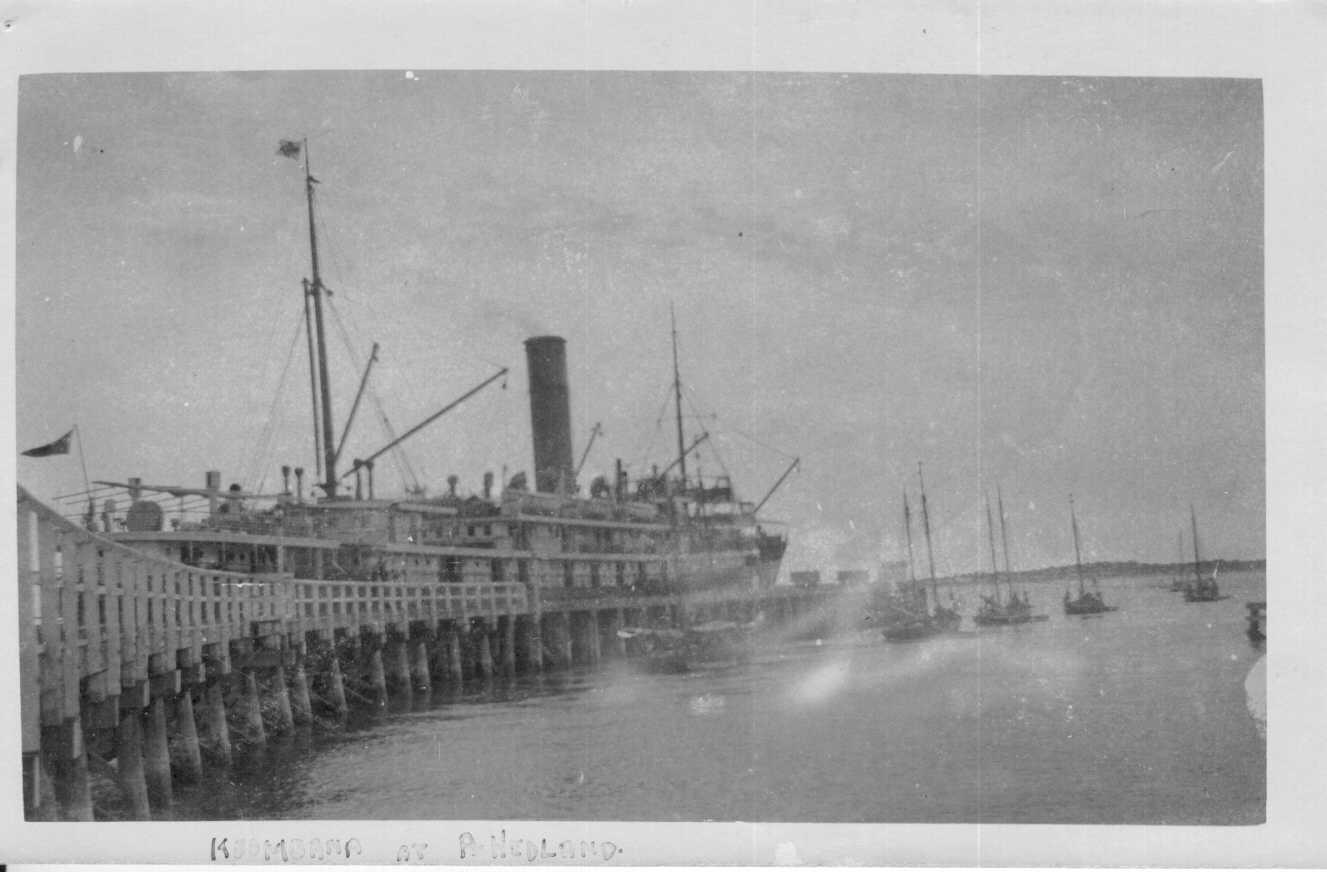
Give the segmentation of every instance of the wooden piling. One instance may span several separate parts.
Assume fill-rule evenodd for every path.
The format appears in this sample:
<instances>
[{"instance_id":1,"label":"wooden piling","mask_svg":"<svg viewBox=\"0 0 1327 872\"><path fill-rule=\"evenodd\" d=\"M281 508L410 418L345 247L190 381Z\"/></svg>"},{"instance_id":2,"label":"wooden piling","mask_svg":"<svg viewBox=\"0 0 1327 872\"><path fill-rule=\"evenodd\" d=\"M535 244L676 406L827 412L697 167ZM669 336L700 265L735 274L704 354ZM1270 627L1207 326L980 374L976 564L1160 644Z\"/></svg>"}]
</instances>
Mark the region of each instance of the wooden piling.
<instances>
[{"instance_id":1,"label":"wooden piling","mask_svg":"<svg viewBox=\"0 0 1327 872\"><path fill-rule=\"evenodd\" d=\"M210 753L221 766L229 767L232 762L232 750L225 706L223 679L218 679L207 684L205 692L205 721Z\"/></svg>"},{"instance_id":2,"label":"wooden piling","mask_svg":"<svg viewBox=\"0 0 1327 872\"><path fill-rule=\"evenodd\" d=\"M411 678L416 689L426 691L430 689L431 683L430 654L428 644L424 639L420 639L413 645L413 660L411 670Z\"/></svg>"},{"instance_id":3,"label":"wooden piling","mask_svg":"<svg viewBox=\"0 0 1327 872\"><path fill-rule=\"evenodd\" d=\"M458 686L464 682L464 666L462 637L459 629L454 624L448 632L447 641L447 656L448 678L451 683Z\"/></svg>"},{"instance_id":4,"label":"wooden piling","mask_svg":"<svg viewBox=\"0 0 1327 872\"><path fill-rule=\"evenodd\" d=\"M432 628L431 635L425 639L428 653L428 666L431 683L444 684L447 680L448 665L447 661L448 651L445 627L439 623Z\"/></svg>"},{"instance_id":5,"label":"wooden piling","mask_svg":"<svg viewBox=\"0 0 1327 872\"><path fill-rule=\"evenodd\" d=\"M397 640L389 644L390 678L389 686L395 693L406 696L410 696L412 692L412 682L410 660L406 640Z\"/></svg>"},{"instance_id":6,"label":"wooden piling","mask_svg":"<svg viewBox=\"0 0 1327 872\"><path fill-rule=\"evenodd\" d=\"M387 686L383 658L381 649L375 647L370 654L369 661L369 686L372 700L375 705L380 707L385 705L387 700Z\"/></svg>"},{"instance_id":7,"label":"wooden piling","mask_svg":"<svg viewBox=\"0 0 1327 872\"><path fill-rule=\"evenodd\" d=\"M555 613L545 613L542 618L543 622L541 637L541 644L542 660L546 669L556 669L562 666L561 659L562 649L559 632L559 615Z\"/></svg>"},{"instance_id":8,"label":"wooden piling","mask_svg":"<svg viewBox=\"0 0 1327 872\"><path fill-rule=\"evenodd\" d=\"M49 746L48 758L54 772L53 811L66 820L83 821L93 821L93 813L86 751L80 717L66 718L58 727L51 729L43 728L43 743ZM43 777L41 761L38 761L38 770L34 775L39 780Z\"/></svg>"},{"instance_id":9,"label":"wooden piling","mask_svg":"<svg viewBox=\"0 0 1327 872\"><path fill-rule=\"evenodd\" d=\"M567 612L567 626L570 639L570 662L574 665L588 663L588 642L587 623L584 619L584 615L576 612Z\"/></svg>"},{"instance_id":10,"label":"wooden piling","mask_svg":"<svg viewBox=\"0 0 1327 872\"><path fill-rule=\"evenodd\" d=\"M334 653L330 659L330 667L328 679L328 697L333 713L338 719L343 718L347 715L348 709L344 686L344 681L339 658Z\"/></svg>"},{"instance_id":11,"label":"wooden piling","mask_svg":"<svg viewBox=\"0 0 1327 872\"><path fill-rule=\"evenodd\" d=\"M414 685L412 678L411 653L409 640L402 639L392 648L393 660L392 670L393 676L393 682L399 695L408 700L413 699Z\"/></svg>"},{"instance_id":12,"label":"wooden piling","mask_svg":"<svg viewBox=\"0 0 1327 872\"><path fill-rule=\"evenodd\" d=\"M582 664L588 661L586 625L581 615L575 612L567 612L566 617L566 628L568 637L567 660L569 665L575 665Z\"/></svg>"},{"instance_id":13,"label":"wooden piling","mask_svg":"<svg viewBox=\"0 0 1327 872\"><path fill-rule=\"evenodd\" d=\"M57 789L43 757L49 750L43 747L41 751L24 754L23 762L24 792L24 816L27 821L50 821L59 820L63 810L57 796ZM88 806L90 814L90 798Z\"/></svg>"},{"instance_id":14,"label":"wooden piling","mask_svg":"<svg viewBox=\"0 0 1327 872\"><path fill-rule=\"evenodd\" d=\"M192 701L191 689L186 687L176 698L175 715L178 751L173 766L182 781L195 782L201 778L202 770L202 763L197 729Z\"/></svg>"},{"instance_id":15,"label":"wooden piling","mask_svg":"<svg viewBox=\"0 0 1327 872\"><path fill-rule=\"evenodd\" d=\"M607 630L608 648L609 656L619 659L626 657L626 640L618 634L623 627L625 618L623 608L609 611L609 617Z\"/></svg>"},{"instance_id":16,"label":"wooden piling","mask_svg":"<svg viewBox=\"0 0 1327 872\"><path fill-rule=\"evenodd\" d=\"M538 614L533 614L527 617L526 630L526 660L525 667L527 671L538 672L542 671L544 667L543 641L540 623L542 617Z\"/></svg>"},{"instance_id":17,"label":"wooden piling","mask_svg":"<svg viewBox=\"0 0 1327 872\"><path fill-rule=\"evenodd\" d=\"M480 677L487 678L493 676L493 660L490 634L487 622L482 622L476 631L472 631L477 652L477 672Z\"/></svg>"},{"instance_id":18,"label":"wooden piling","mask_svg":"<svg viewBox=\"0 0 1327 872\"><path fill-rule=\"evenodd\" d=\"M516 670L516 615L508 615L501 618L499 622L502 635L501 653L502 651L501 666L503 674L509 676L514 675Z\"/></svg>"},{"instance_id":19,"label":"wooden piling","mask_svg":"<svg viewBox=\"0 0 1327 872\"><path fill-rule=\"evenodd\" d=\"M168 811L173 804L171 771L166 714L166 699L156 695L150 703L145 722L144 750L143 759L145 780L150 804L161 811Z\"/></svg>"},{"instance_id":20,"label":"wooden piling","mask_svg":"<svg viewBox=\"0 0 1327 872\"><path fill-rule=\"evenodd\" d=\"M558 640L560 647L559 656L560 666L569 667L575 664L572 625L572 612L559 613L558 628Z\"/></svg>"},{"instance_id":21,"label":"wooden piling","mask_svg":"<svg viewBox=\"0 0 1327 872\"><path fill-rule=\"evenodd\" d=\"M278 664L275 669L271 693L273 698L276 722L274 732L278 734L286 734L293 730L294 720L286 673L283 665Z\"/></svg>"},{"instance_id":22,"label":"wooden piling","mask_svg":"<svg viewBox=\"0 0 1327 872\"><path fill-rule=\"evenodd\" d=\"M301 726L306 726L312 723L313 718L308 679L303 660L299 659L295 665L291 683L290 699L293 724Z\"/></svg>"},{"instance_id":23,"label":"wooden piling","mask_svg":"<svg viewBox=\"0 0 1327 872\"><path fill-rule=\"evenodd\" d=\"M129 707L122 710L117 732L116 751L118 781L128 807L130 817L139 820L149 820L151 816L147 787L144 772L143 747L141 726L142 710L136 707Z\"/></svg>"},{"instance_id":24,"label":"wooden piling","mask_svg":"<svg viewBox=\"0 0 1327 872\"><path fill-rule=\"evenodd\" d=\"M251 669L244 672L245 690L242 702L246 742L254 746L262 746L266 744L266 732L262 716L261 703L256 675Z\"/></svg>"},{"instance_id":25,"label":"wooden piling","mask_svg":"<svg viewBox=\"0 0 1327 872\"><path fill-rule=\"evenodd\" d=\"M592 610L585 615L584 624L584 630L586 645L586 662L594 666L601 661L601 640L598 613Z\"/></svg>"}]
</instances>

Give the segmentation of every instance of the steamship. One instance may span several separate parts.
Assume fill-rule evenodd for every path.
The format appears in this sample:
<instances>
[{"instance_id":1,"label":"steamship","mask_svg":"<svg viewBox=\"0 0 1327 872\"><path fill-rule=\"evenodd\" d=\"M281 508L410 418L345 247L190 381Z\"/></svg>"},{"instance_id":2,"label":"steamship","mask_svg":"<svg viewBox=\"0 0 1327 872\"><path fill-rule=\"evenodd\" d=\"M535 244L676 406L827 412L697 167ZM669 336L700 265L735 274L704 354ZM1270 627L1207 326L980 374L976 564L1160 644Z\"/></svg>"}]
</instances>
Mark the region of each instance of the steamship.
<instances>
[{"instance_id":1,"label":"steamship","mask_svg":"<svg viewBox=\"0 0 1327 872\"><path fill-rule=\"evenodd\" d=\"M492 473L485 473L481 493L461 496L452 477L448 493L430 498L418 492L387 498L374 494L373 460L503 375L505 369L368 458L338 475L339 447L334 444L323 315L325 289L319 271L313 184L306 143L282 142L281 155L303 157L312 272L304 287L320 480L306 483L305 470L282 467L282 491L268 495L246 493L236 484L224 489L219 471L206 471L201 487L144 484L141 478L97 484L125 489L129 507L121 513L110 499L98 515L89 503L88 525L133 548L192 566L298 579L479 585L512 601L535 603L604 595L668 595L719 589L761 590L775 585L786 544L785 534L767 531L756 512L797 466L795 459L758 505L739 499L727 476L703 484L687 476L686 459L707 434L684 443L675 322L673 329L673 384L677 405L677 453L666 466L633 479L618 460L613 481L601 475L582 493L573 463L565 340L556 336L536 336L525 341L533 438L533 476L520 472L495 487ZM170 517L160 501L163 494L204 504L206 509L189 517Z\"/></svg>"}]
</instances>

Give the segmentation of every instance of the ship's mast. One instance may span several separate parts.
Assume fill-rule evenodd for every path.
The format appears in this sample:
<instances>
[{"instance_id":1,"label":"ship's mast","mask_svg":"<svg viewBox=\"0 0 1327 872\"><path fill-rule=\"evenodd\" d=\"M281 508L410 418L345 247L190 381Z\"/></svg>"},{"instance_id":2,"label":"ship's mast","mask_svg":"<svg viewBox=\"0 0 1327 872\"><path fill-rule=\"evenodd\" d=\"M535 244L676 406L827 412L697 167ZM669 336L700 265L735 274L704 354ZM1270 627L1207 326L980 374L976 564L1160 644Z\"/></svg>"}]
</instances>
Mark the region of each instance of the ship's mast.
<instances>
[{"instance_id":1,"label":"ship's mast","mask_svg":"<svg viewBox=\"0 0 1327 872\"><path fill-rule=\"evenodd\" d=\"M1080 538L1076 517L1073 498L1071 493L1070 498L1072 532L1074 541L1076 564L1080 599L1085 592L1081 559Z\"/></svg>"},{"instance_id":2,"label":"ship's mast","mask_svg":"<svg viewBox=\"0 0 1327 872\"><path fill-rule=\"evenodd\" d=\"M670 302L670 316L672 328L672 349L674 369L675 416L676 420L677 445L680 473L684 491L686 486L687 474L685 457L687 452L685 445L682 418L680 371L678 362L677 333L674 305Z\"/></svg>"},{"instance_id":3,"label":"ship's mast","mask_svg":"<svg viewBox=\"0 0 1327 872\"><path fill-rule=\"evenodd\" d=\"M320 276L313 197L316 180L311 174L307 137L302 143L304 159L312 277L307 292L312 299L315 323L321 411L321 439L323 455L324 493L329 498L335 497L337 488L336 465L336 448L333 438L333 432L322 298L324 288Z\"/></svg>"},{"instance_id":4,"label":"ship's mast","mask_svg":"<svg viewBox=\"0 0 1327 872\"><path fill-rule=\"evenodd\" d=\"M310 303L309 281L306 277L302 280L304 309L305 331L307 340L312 409L313 430L315 445L315 460L316 476L321 480L323 456L322 452L321 423L317 369L317 356L314 326Z\"/></svg>"},{"instance_id":5,"label":"ship's mast","mask_svg":"<svg viewBox=\"0 0 1327 872\"><path fill-rule=\"evenodd\" d=\"M929 517L928 506L922 473L922 464L919 460L918 467L924 529L927 547L929 574L933 598L938 605L939 600L935 572Z\"/></svg>"}]
</instances>

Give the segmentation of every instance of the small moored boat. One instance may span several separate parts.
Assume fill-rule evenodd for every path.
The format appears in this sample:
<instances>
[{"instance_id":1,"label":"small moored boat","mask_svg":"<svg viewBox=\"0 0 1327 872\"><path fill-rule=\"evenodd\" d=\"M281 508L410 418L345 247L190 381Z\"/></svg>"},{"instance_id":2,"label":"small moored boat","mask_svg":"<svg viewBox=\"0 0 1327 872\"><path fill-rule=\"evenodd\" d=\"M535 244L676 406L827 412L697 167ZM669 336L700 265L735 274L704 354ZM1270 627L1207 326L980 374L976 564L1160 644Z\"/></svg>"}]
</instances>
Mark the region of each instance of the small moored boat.
<instances>
[{"instance_id":1,"label":"small moored boat","mask_svg":"<svg viewBox=\"0 0 1327 872\"><path fill-rule=\"evenodd\" d=\"M1189 583L1184 590L1185 600L1190 603L1211 602L1227 599L1228 595L1221 594L1217 579L1220 567L1220 561L1215 565L1210 576L1204 578L1201 573L1201 562L1196 522L1196 515L1191 504L1191 520L1194 550L1194 580Z\"/></svg>"},{"instance_id":2,"label":"small moored boat","mask_svg":"<svg viewBox=\"0 0 1327 872\"><path fill-rule=\"evenodd\" d=\"M1086 589L1081 559L1080 536L1075 514L1073 499L1070 495L1071 521L1075 551L1078 588L1078 596L1072 597L1067 589L1064 595L1063 604L1065 615L1090 616L1114 611L1118 608L1107 605L1097 587L1096 578L1092 579L1093 590Z\"/></svg>"},{"instance_id":3,"label":"small moored boat","mask_svg":"<svg viewBox=\"0 0 1327 872\"><path fill-rule=\"evenodd\" d=\"M985 503L991 559L993 593L982 597L982 604L974 617L974 623L980 626L1002 626L1023 624L1050 620L1048 615L1034 613L1030 598L1026 590L1020 594L1014 591L1011 580L1010 563L1002 497L997 488L997 495L1000 518L1007 591L1002 599L994 540L994 531L988 495Z\"/></svg>"},{"instance_id":4,"label":"small moored boat","mask_svg":"<svg viewBox=\"0 0 1327 872\"><path fill-rule=\"evenodd\" d=\"M926 539L932 603L928 604L926 590L919 584L914 566L911 532L911 517L909 503L904 493L904 514L910 581L908 597L894 596L881 611L884 617L883 636L889 642L917 641L937 635L957 632L961 628L962 617L952 597L949 607L941 604L936 583L933 551L929 522L929 513L920 461L918 467L922 503L924 531Z\"/></svg>"},{"instance_id":5,"label":"small moored boat","mask_svg":"<svg viewBox=\"0 0 1327 872\"><path fill-rule=\"evenodd\" d=\"M628 628L618 631L618 636L626 641L628 655L636 657L639 664L645 671L661 673L682 673L702 669L717 669L743 664L751 659L753 625L724 621L712 621L684 629L662 628Z\"/></svg>"}]
</instances>

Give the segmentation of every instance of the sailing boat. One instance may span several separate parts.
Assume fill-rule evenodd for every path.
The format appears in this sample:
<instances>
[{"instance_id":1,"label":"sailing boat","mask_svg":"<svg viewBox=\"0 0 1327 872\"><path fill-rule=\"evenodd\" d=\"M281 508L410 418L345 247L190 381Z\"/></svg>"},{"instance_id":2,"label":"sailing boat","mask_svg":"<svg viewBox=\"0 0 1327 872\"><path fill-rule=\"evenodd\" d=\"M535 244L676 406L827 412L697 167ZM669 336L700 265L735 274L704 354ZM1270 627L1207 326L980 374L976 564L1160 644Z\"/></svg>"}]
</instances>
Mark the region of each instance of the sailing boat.
<instances>
[{"instance_id":1,"label":"sailing boat","mask_svg":"<svg viewBox=\"0 0 1327 872\"><path fill-rule=\"evenodd\" d=\"M929 615L926 591L918 582L915 566L913 545L911 535L911 511L905 490L903 495L903 508L908 561L909 582L906 593L900 592L891 597L884 611L885 621L882 633L887 641L910 641L928 637L935 632Z\"/></svg>"},{"instance_id":2,"label":"sailing boat","mask_svg":"<svg viewBox=\"0 0 1327 872\"><path fill-rule=\"evenodd\" d=\"M1201 561L1199 553L1195 511L1191 503L1191 520L1194 549L1194 581L1185 588L1185 602L1212 602L1229 598L1221 593L1216 579L1220 566L1219 561L1214 568L1211 576L1205 579L1201 575Z\"/></svg>"},{"instance_id":3,"label":"sailing boat","mask_svg":"<svg viewBox=\"0 0 1327 872\"><path fill-rule=\"evenodd\" d=\"M1072 599L1069 590L1065 591L1063 602L1065 615L1096 615L1111 611L1115 611L1117 607L1109 606L1105 603L1099 591L1086 589L1081 558L1080 538L1072 494L1070 497L1071 521L1075 551L1078 586L1078 596ZM1093 578L1093 588L1097 583Z\"/></svg>"},{"instance_id":4,"label":"sailing boat","mask_svg":"<svg viewBox=\"0 0 1327 872\"><path fill-rule=\"evenodd\" d=\"M896 596L889 604L885 626L882 631L885 639L892 642L914 641L957 629L962 619L955 609L940 606L934 576L933 555L931 559L931 574L932 596L935 602L935 612L930 611L926 590L919 582L916 574L911 532L911 512L905 491L903 498L904 516L910 581L907 596ZM929 555L930 553L929 523L925 523Z\"/></svg>"},{"instance_id":5,"label":"sailing boat","mask_svg":"<svg viewBox=\"0 0 1327 872\"><path fill-rule=\"evenodd\" d=\"M1003 507L1002 492L1000 487L997 483L997 508L1001 523L1001 538L1003 551L1005 576L1010 586L1010 598L1011 602L1015 599L1012 586L1012 574L1010 561L1006 527L1006 514ZM1028 612L1032 607L1025 587L1022 596L1022 602ZM1046 620L1049 616L1035 616L1033 620Z\"/></svg>"},{"instance_id":6,"label":"sailing boat","mask_svg":"<svg viewBox=\"0 0 1327 872\"><path fill-rule=\"evenodd\" d=\"M911 514L905 491L904 498L904 516L909 559L910 597L900 602L896 599L889 612L890 618L882 631L887 641L909 641L960 630L962 619L951 591L949 606L941 605L935 573L933 548L929 522L929 511L920 461L918 470L921 493L923 524L927 547L931 602L928 606L926 589L918 582L914 566L911 533Z\"/></svg>"},{"instance_id":7,"label":"sailing boat","mask_svg":"<svg viewBox=\"0 0 1327 872\"><path fill-rule=\"evenodd\" d=\"M962 616L958 611L951 591L950 607L942 606L940 602L936 580L928 508L921 462L918 461L918 472L921 497L924 530L927 546L929 574L933 605L931 620L936 626L938 632L955 632L961 626Z\"/></svg>"},{"instance_id":8,"label":"sailing boat","mask_svg":"<svg viewBox=\"0 0 1327 872\"><path fill-rule=\"evenodd\" d=\"M983 603L974 619L975 624L986 626L994 626L1046 621L1050 616L1043 614L1034 614L1028 595L1024 592L1021 596L1014 591L1010 577L1007 540L1005 528L1002 494L999 499L1002 539L1004 546L1006 583L1008 587L1007 596L1002 602L994 540L994 528L988 494L985 498L985 504L991 560L993 595L983 595Z\"/></svg>"},{"instance_id":9,"label":"sailing boat","mask_svg":"<svg viewBox=\"0 0 1327 872\"><path fill-rule=\"evenodd\" d=\"M1176 565L1176 574L1170 585L1171 592L1182 592L1186 591L1189 585L1187 580L1182 573L1182 569L1185 562L1184 557L1184 533L1182 527L1178 533L1177 546L1177 553L1178 557Z\"/></svg>"}]
</instances>

